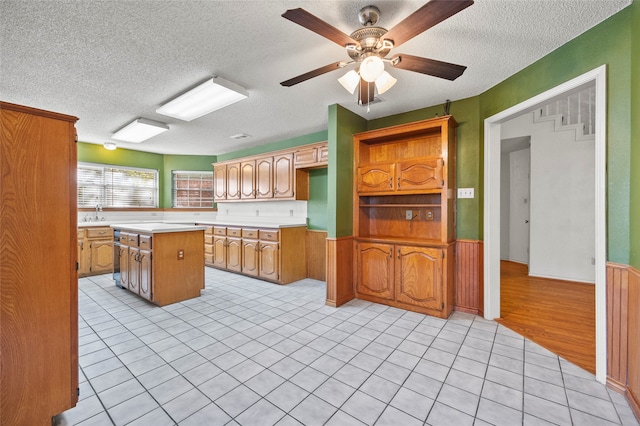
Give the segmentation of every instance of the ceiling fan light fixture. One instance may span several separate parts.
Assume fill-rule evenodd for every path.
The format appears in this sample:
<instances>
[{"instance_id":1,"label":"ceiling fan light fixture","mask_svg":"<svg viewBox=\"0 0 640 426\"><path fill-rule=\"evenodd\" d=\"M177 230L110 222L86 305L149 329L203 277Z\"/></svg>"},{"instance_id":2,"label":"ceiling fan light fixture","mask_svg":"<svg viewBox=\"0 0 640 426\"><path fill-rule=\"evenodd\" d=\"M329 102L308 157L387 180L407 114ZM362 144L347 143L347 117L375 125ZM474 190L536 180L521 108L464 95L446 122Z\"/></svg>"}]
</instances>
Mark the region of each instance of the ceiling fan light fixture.
<instances>
[{"instance_id":1,"label":"ceiling fan light fixture","mask_svg":"<svg viewBox=\"0 0 640 426\"><path fill-rule=\"evenodd\" d=\"M343 87L349 92L353 94L357 88L360 80L360 76L358 74L355 70L351 70L344 75L340 78L338 80Z\"/></svg>"},{"instance_id":2,"label":"ceiling fan light fixture","mask_svg":"<svg viewBox=\"0 0 640 426\"><path fill-rule=\"evenodd\" d=\"M380 57L376 56L369 56L363 60L360 66L359 70L361 78L364 80L371 83L376 81L380 77L384 71L384 63Z\"/></svg>"},{"instance_id":3,"label":"ceiling fan light fixture","mask_svg":"<svg viewBox=\"0 0 640 426\"><path fill-rule=\"evenodd\" d=\"M244 99L248 98L248 94L244 88L236 84L216 76L208 80L165 104L156 110L157 113L186 121L190 121Z\"/></svg>"},{"instance_id":4,"label":"ceiling fan light fixture","mask_svg":"<svg viewBox=\"0 0 640 426\"><path fill-rule=\"evenodd\" d=\"M384 70L383 72L379 78L375 80L375 84L378 94L383 94L392 87L398 80Z\"/></svg>"},{"instance_id":5,"label":"ceiling fan light fixture","mask_svg":"<svg viewBox=\"0 0 640 426\"><path fill-rule=\"evenodd\" d=\"M113 139L125 142L135 143L139 143L166 131L170 128L164 123L159 122L142 118L138 118L122 128L112 135L112 139Z\"/></svg>"},{"instance_id":6,"label":"ceiling fan light fixture","mask_svg":"<svg viewBox=\"0 0 640 426\"><path fill-rule=\"evenodd\" d=\"M105 142L103 145L104 148L111 151L115 150L117 148L117 144L114 142Z\"/></svg>"}]
</instances>

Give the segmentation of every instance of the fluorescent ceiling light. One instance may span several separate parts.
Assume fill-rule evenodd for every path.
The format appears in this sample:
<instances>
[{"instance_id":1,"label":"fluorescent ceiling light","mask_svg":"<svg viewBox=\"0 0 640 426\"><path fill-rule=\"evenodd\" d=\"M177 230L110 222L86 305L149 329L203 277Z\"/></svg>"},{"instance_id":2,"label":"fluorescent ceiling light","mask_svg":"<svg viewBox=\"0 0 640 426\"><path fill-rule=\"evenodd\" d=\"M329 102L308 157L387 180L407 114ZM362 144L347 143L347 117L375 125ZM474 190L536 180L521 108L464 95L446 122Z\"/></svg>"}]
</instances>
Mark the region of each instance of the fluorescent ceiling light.
<instances>
[{"instance_id":1,"label":"fluorescent ceiling light","mask_svg":"<svg viewBox=\"0 0 640 426\"><path fill-rule=\"evenodd\" d=\"M218 77L213 77L189 91L165 104L156 110L157 113L186 121L190 121L239 101L247 98L248 94L245 89L233 83Z\"/></svg>"},{"instance_id":2,"label":"fluorescent ceiling light","mask_svg":"<svg viewBox=\"0 0 640 426\"><path fill-rule=\"evenodd\" d=\"M343 87L348 91L353 94L358 86L360 81L360 77L355 70L351 70L344 75L340 78L338 80Z\"/></svg>"},{"instance_id":3,"label":"fluorescent ceiling light","mask_svg":"<svg viewBox=\"0 0 640 426\"><path fill-rule=\"evenodd\" d=\"M142 118L138 118L113 134L111 139L133 143L139 143L152 137L169 130L169 128L166 124L159 122Z\"/></svg>"}]
</instances>

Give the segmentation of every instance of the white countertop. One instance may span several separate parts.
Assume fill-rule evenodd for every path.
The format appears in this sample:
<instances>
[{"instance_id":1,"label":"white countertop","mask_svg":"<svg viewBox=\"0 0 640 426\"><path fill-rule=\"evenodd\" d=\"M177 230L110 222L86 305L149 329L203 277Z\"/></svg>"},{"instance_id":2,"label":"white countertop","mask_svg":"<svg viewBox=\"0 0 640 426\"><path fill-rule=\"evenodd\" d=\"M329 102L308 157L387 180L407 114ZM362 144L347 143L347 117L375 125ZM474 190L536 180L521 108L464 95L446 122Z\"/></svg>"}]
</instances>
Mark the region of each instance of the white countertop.
<instances>
[{"instance_id":1,"label":"white countertop","mask_svg":"<svg viewBox=\"0 0 640 426\"><path fill-rule=\"evenodd\" d=\"M306 222L292 223L283 223L278 221L255 219L229 220L223 219L225 220L203 221L198 223L214 226L227 226L244 227L267 228L276 228L299 227L307 227Z\"/></svg>"},{"instance_id":2,"label":"white countertop","mask_svg":"<svg viewBox=\"0 0 640 426\"><path fill-rule=\"evenodd\" d=\"M181 232L197 231L206 229L206 226L198 226L183 224L152 222L141 222L139 223L128 223L114 224L108 225L112 228L120 230L145 233L158 233Z\"/></svg>"}]
</instances>

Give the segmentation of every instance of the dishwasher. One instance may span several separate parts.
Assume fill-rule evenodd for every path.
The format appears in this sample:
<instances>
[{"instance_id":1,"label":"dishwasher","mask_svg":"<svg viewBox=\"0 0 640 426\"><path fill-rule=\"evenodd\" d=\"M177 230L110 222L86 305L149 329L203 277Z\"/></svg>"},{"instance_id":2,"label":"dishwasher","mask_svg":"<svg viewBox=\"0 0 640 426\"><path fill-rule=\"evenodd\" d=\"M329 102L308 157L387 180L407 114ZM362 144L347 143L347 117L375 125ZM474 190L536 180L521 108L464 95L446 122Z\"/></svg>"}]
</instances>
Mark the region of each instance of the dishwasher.
<instances>
[{"instance_id":1,"label":"dishwasher","mask_svg":"<svg viewBox=\"0 0 640 426\"><path fill-rule=\"evenodd\" d=\"M113 279L117 287L123 288L121 281L120 266L120 250L121 246L120 239L120 230L114 230L113 256Z\"/></svg>"}]
</instances>

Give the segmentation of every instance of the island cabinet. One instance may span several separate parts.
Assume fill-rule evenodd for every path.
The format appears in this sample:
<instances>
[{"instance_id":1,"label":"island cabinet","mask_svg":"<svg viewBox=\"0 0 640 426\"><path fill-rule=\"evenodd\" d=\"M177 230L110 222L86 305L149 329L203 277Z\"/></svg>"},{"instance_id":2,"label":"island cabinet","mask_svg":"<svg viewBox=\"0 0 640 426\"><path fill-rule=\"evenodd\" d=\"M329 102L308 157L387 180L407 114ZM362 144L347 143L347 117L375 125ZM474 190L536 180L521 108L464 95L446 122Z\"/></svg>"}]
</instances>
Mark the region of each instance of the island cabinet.
<instances>
[{"instance_id":1,"label":"island cabinet","mask_svg":"<svg viewBox=\"0 0 640 426\"><path fill-rule=\"evenodd\" d=\"M328 155L327 142L319 143L292 150L275 151L268 154L241 158L226 162L213 163L214 173L214 198L216 202L222 201L303 200L308 199L309 169L328 166Z\"/></svg>"},{"instance_id":2,"label":"island cabinet","mask_svg":"<svg viewBox=\"0 0 640 426\"><path fill-rule=\"evenodd\" d=\"M109 273L113 271L113 258L114 254L113 247L113 230L107 226L92 226L86 227L78 228L77 234L78 238L78 256L79 262L78 275L81 277L92 275Z\"/></svg>"},{"instance_id":3,"label":"island cabinet","mask_svg":"<svg viewBox=\"0 0 640 426\"><path fill-rule=\"evenodd\" d=\"M353 252L354 270L354 292L356 297L444 318L448 317L453 309L455 221L455 199L453 195L455 186L455 121L451 115L397 126L365 132L354 135L354 248Z\"/></svg>"},{"instance_id":4,"label":"island cabinet","mask_svg":"<svg viewBox=\"0 0 640 426\"><path fill-rule=\"evenodd\" d=\"M0 102L0 173L2 177L0 188L0 230L2 235L0 242L0 425L51 426L53 416L75 406L78 400L78 289L77 270L80 239L77 227L77 199L76 178L77 156L75 117L8 103Z\"/></svg>"},{"instance_id":5,"label":"island cabinet","mask_svg":"<svg viewBox=\"0 0 640 426\"><path fill-rule=\"evenodd\" d=\"M119 225L111 225L117 229L121 229L120 238L120 261L121 283L124 288L157 305L162 306L199 296L204 286L204 227L199 227L193 231L179 226L175 228L164 224L141 224L137 229L135 225L124 225L124 229Z\"/></svg>"},{"instance_id":6,"label":"island cabinet","mask_svg":"<svg viewBox=\"0 0 640 426\"><path fill-rule=\"evenodd\" d=\"M240 226L213 226L213 251L212 262L206 265L238 273L281 284L285 284L302 279L306 277L305 246L306 226L301 226L274 228Z\"/></svg>"}]
</instances>

